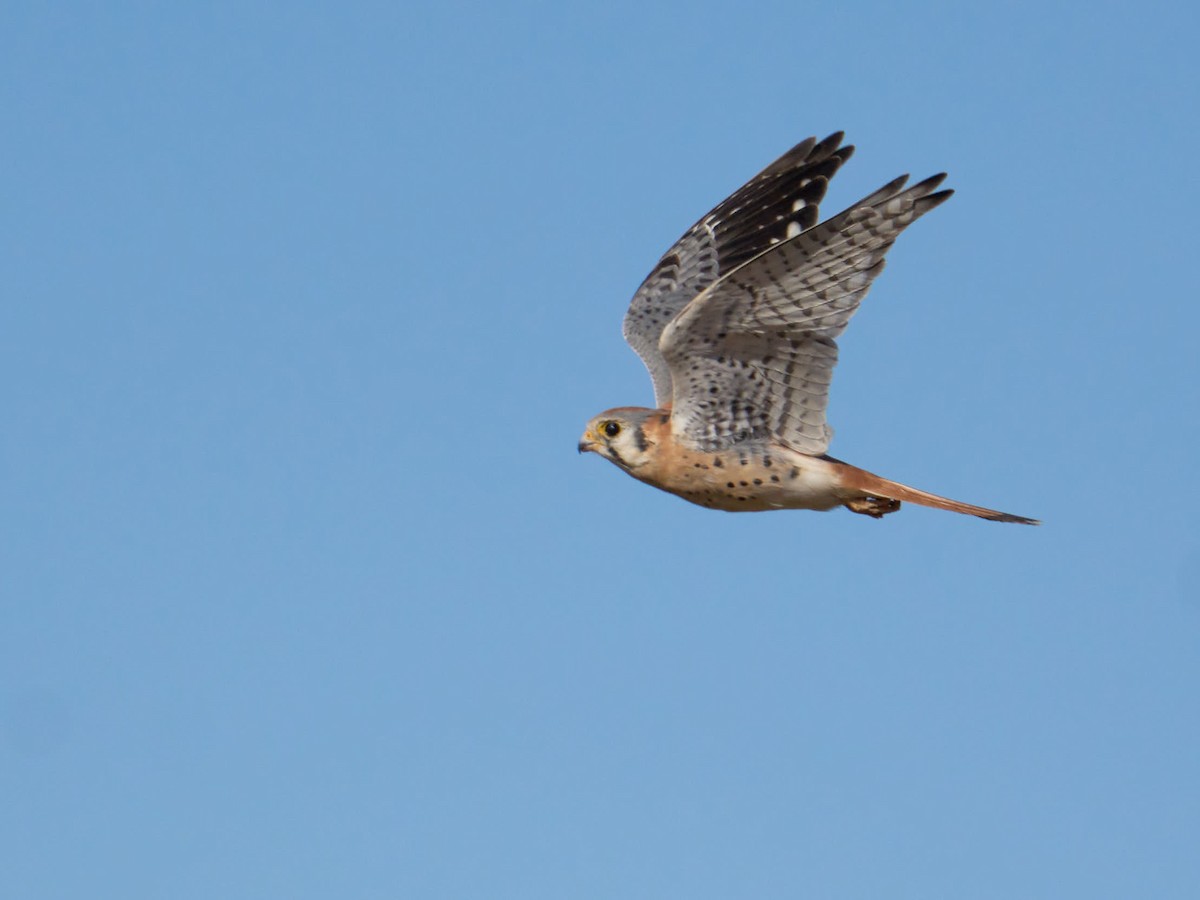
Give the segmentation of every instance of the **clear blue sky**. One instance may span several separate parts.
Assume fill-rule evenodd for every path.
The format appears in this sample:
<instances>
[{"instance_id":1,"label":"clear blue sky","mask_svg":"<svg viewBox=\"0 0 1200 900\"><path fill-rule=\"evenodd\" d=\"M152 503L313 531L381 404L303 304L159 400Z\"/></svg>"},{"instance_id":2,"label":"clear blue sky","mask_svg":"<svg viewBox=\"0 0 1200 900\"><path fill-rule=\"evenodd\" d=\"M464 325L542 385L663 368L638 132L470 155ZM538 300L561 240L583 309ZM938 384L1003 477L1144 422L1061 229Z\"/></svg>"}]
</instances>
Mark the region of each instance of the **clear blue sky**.
<instances>
[{"instance_id":1,"label":"clear blue sky","mask_svg":"<svg viewBox=\"0 0 1200 900\"><path fill-rule=\"evenodd\" d=\"M8 3L0 14L0 274L0 529L0 896L15 898L756 898L1194 898L1200 895L1200 559L1197 399L1198 15L1194 4L605 3ZM574 447L585 420L606 407L650 403L650 381L619 333L629 294L681 230L796 140L840 129L860 151L834 181L824 208L833 213L899 173L948 171L957 196L906 233L844 341L830 409L836 456L930 490L1046 520L1037 530L912 508L878 522L844 512L735 515L708 512L643 486Z\"/></svg>"}]
</instances>

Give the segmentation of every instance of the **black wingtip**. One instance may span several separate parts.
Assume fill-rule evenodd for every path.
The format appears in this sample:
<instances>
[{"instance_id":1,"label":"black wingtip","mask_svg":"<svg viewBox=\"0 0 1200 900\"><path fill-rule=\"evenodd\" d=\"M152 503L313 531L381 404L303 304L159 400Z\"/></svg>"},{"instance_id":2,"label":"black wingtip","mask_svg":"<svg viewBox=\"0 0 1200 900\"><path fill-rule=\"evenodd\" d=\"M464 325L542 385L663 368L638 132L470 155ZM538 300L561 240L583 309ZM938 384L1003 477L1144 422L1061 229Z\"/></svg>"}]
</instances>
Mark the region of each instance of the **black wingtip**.
<instances>
[{"instance_id":1,"label":"black wingtip","mask_svg":"<svg viewBox=\"0 0 1200 900\"><path fill-rule=\"evenodd\" d=\"M817 144L815 149L821 152L826 153L835 150L844 138L844 131L839 130L829 135L823 139Z\"/></svg>"},{"instance_id":2,"label":"black wingtip","mask_svg":"<svg viewBox=\"0 0 1200 900\"><path fill-rule=\"evenodd\" d=\"M785 155L787 157L808 157L818 145L815 136L810 136L799 142L790 149Z\"/></svg>"},{"instance_id":3,"label":"black wingtip","mask_svg":"<svg viewBox=\"0 0 1200 900\"><path fill-rule=\"evenodd\" d=\"M909 189L915 192L920 190L926 193L931 193L948 177L948 173L944 172L940 172L926 178L914 185Z\"/></svg>"},{"instance_id":4,"label":"black wingtip","mask_svg":"<svg viewBox=\"0 0 1200 900\"><path fill-rule=\"evenodd\" d=\"M914 205L919 216L940 205L950 198L954 193L954 189L946 189L919 198Z\"/></svg>"}]
</instances>

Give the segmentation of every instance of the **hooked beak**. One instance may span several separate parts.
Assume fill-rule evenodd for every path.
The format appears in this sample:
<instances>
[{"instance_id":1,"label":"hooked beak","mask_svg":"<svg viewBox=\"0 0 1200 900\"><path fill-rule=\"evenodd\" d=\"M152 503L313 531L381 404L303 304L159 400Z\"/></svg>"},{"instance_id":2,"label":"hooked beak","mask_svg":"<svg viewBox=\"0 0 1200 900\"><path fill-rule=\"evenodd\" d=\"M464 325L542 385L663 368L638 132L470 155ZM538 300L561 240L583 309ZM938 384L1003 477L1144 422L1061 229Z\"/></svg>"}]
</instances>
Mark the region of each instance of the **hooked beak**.
<instances>
[{"instance_id":1,"label":"hooked beak","mask_svg":"<svg viewBox=\"0 0 1200 900\"><path fill-rule=\"evenodd\" d=\"M578 452L581 454L587 452L596 452L598 448L598 444L589 438L588 433L585 433L578 443Z\"/></svg>"}]
</instances>

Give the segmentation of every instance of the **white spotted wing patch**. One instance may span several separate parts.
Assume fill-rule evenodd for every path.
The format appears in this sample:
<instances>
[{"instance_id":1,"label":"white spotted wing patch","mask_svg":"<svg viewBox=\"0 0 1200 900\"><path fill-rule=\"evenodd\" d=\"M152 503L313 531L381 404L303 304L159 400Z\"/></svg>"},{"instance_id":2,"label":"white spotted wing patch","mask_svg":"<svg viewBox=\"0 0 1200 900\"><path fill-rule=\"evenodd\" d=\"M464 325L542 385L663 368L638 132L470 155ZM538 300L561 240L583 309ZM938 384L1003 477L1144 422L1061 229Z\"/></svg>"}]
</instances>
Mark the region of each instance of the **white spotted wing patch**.
<instances>
[{"instance_id":1,"label":"white spotted wing patch","mask_svg":"<svg viewBox=\"0 0 1200 900\"><path fill-rule=\"evenodd\" d=\"M690 303L665 329L660 345L673 379L672 428L684 443L710 452L747 440L774 439L814 456L826 452L832 434L825 421L828 390L837 357L835 338L841 334L884 265L884 257L902 229L949 197L950 191L935 192L945 175L936 176L903 191L905 178L897 179L838 216L768 249L721 278Z\"/></svg>"},{"instance_id":2,"label":"white spotted wing patch","mask_svg":"<svg viewBox=\"0 0 1200 900\"><path fill-rule=\"evenodd\" d=\"M810 137L789 150L691 227L664 255L634 295L624 321L624 337L643 360L653 379L657 405L666 406L672 397L671 371L658 346L665 327L692 299L744 262L814 225L830 179L853 152L853 146L839 147L843 134L837 133L820 142Z\"/></svg>"}]
</instances>

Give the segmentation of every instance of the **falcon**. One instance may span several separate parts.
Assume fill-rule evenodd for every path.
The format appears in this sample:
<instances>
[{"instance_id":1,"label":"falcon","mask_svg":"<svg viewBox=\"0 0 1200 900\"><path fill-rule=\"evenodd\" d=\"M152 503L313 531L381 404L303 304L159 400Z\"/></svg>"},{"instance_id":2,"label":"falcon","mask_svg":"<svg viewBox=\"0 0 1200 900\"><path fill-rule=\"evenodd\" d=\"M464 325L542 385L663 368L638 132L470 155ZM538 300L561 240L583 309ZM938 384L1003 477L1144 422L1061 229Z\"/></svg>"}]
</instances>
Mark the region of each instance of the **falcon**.
<instances>
[{"instance_id":1,"label":"falcon","mask_svg":"<svg viewBox=\"0 0 1200 900\"><path fill-rule=\"evenodd\" d=\"M844 508L876 518L898 511L904 501L1001 522L1039 524L1037 520L964 503L891 481L826 454L833 434L825 419L838 339L884 265L886 254L902 230L952 196L952 190L939 190L944 172L907 187L908 176L898 177L841 213L820 223L818 209L832 177L854 151L839 132L819 142L811 137L797 144L687 230L660 260L635 293L624 319L624 337L645 363L653 382L656 408L618 407L591 418L579 443L579 451L599 454L638 480L702 506L729 511Z\"/></svg>"}]
</instances>

